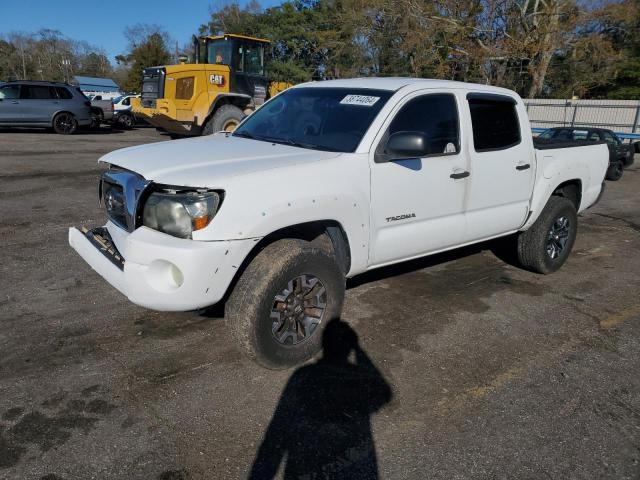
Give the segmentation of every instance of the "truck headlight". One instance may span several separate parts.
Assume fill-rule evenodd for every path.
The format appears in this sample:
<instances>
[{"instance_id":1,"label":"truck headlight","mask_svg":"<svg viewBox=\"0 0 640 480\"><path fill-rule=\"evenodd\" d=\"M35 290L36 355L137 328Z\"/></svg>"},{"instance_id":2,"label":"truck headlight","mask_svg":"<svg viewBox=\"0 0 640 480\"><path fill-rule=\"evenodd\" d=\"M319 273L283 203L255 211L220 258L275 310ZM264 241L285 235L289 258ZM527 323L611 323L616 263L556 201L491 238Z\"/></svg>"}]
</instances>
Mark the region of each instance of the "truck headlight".
<instances>
[{"instance_id":1,"label":"truck headlight","mask_svg":"<svg viewBox=\"0 0 640 480\"><path fill-rule=\"evenodd\" d=\"M191 238L192 232L206 227L214 216L220 203L220 195L215 192L189 192L161 191L152 193L146 201L143 211L143 225L179 238Z\"/></svg>"}]
</instances>

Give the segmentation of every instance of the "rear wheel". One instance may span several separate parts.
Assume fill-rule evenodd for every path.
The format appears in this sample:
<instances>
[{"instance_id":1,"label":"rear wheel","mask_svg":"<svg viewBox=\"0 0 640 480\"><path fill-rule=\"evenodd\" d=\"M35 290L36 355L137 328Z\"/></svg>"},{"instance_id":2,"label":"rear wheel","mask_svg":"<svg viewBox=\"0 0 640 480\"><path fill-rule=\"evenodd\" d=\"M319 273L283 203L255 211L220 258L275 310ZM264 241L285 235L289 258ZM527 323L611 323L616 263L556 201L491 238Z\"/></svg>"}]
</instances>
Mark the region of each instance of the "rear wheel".
<instances>
[{"instance_id":1,"label":"rear wheel","mask_svg":"<svg viewBox=\"0 0 640 480\"><path fill-rule=\"evenodd\" d=\"M56 133L61 134L73 134L76 130L78 125L76 120L72 114L67 112L61 112L56 115L53 120L53 128Z\"/></svg>"},{"instance_id":2,"label":"rear wheel","mask_svg":"<svg viewBox=\"0 0 640 480\"><path fill-rule=\"evenodd\" d=\"M284 239L269 245L253 259L237 283L225 307L226 321L244 351L249 357L267 368L280 369L296 365L313 357L321 348L322 332L328 322L340 316L345 290L344 276L332 256L304 241L291 239Z\"/></svg>"},{"instance_id":3,"label":"rear wheel","mask_svg":"<svg viewBox=\"0 0 640 480\"><path fill-rule=\"evenodd\" d=\"M624 170L624 164L621 160L617 160L609 165L606 175L606 179L612 181L618 181L622 177Z\"/></svg>"},{"instance_id":4,"label":"rear wheel","mask_svg":"<svg viewBox=\"0 0 640 480\"><path fill-rule=\"evenodd\" d=\"M574 204L564 197L552 196L538 218L528 230L519 234L517 241L517 248L518 260L523 267L539 273L546 274L556 271L564 264L570 253L577 235L577 214Z\"/></svg>"},{"instance_id":5,"label":"rear wheel","mask_svg":"<svg viewBox=\"0 0 640 480\"><path fill-rule=\"evenodd\" d=\"M222 131L232 132L244 117L244 115L241 109L234 105L229 104L219 107L212 117L208 119L203 128L202 135L208 135Z\"/></svg>"}]
</instances>

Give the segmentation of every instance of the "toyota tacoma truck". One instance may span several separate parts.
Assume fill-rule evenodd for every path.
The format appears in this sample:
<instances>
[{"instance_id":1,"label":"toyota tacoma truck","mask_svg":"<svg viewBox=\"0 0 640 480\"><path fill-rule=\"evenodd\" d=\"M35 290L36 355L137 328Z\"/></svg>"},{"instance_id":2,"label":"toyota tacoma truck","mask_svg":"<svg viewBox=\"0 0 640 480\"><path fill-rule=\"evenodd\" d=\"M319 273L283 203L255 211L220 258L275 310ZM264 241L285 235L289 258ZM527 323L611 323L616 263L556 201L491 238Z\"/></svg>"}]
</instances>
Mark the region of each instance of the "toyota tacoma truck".
<instances>
[{"instance_id":1,"label":"toyota tacoma truck","mask_svg":"<svg viewBox=\"0 0 640 480\"><path fill-rule=\"evenodd\" d=\"M106 167L99 183L99 195L108 219L103 227L69 229L69 242L87 263L134 304L161 311L191 311L224 302L226 321L245 354L267 368L284 368L303 362L320 350L323 326L340 315L345 292L345 279L376 268L499 237L511 236L514 252L523 268L543 274L554 272L567 260L577 235L577 214L594 204L600 197L609 156L605 143L581 145L547 143L535 148L525 106L515 91L488 86L436 80L397 78L366 78L301 84L277 95L241 122L235 132L221 132L210 136L132 147L112 152L99 159Z\"/></svg>"}]
</instances>

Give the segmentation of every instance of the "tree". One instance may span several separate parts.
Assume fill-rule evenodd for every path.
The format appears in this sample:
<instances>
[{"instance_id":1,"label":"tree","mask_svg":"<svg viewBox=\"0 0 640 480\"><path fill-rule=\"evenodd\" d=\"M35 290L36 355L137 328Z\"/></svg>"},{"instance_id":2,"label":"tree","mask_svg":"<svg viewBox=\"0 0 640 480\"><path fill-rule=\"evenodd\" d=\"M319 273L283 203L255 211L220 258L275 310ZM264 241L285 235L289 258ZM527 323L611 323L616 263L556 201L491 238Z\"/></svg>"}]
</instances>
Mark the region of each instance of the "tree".
<instances>
[{"instance_id":1,"label":"tree","mask_svg":"<svg viewBox=\"0 0 640 480\"><path fill-rule=\"evenodd\" d=\"M234 2L211 12L210 21L199 29L202 34L236 33L264 37L272 41L272 60L269 73L294 82L314 78L351 77L361 75L410 76L440 78L485 83L512 88L524 96L613 96L624 97L640 95L640 0L601 0L597 3L585 0L287 0L277 7L262 9L255 1L243 8Z\"/></svg>"},{"instance_id":2,"label":"tree","mask_svg":"<svg viewBox=\"0 0 640 480\"><path fill-rule=\"evenodd\" d=\"M102 50L84 42L79 42L65 36L57 30L42 29L34 33L13 32L0 39L0 78L11 79L33 79L59 81L71 81L74 74L79 73L101 76L109 76L111 72L111 65Z\"/></svg>"},{"instance_id":3,"label":"tree","mask_svg":"<svg viewBox=\"0 0 640 480\"><path fill-rule=\"evenodd\" d=\"M117 56L116 60L120 66L127 68L126 78L122 85L123 89L127 91L137 92L141 91L143 70L148 67L152 66L168 64L172 62L172 57L168 49L169 39L168 34L157 25L136 24L125 29L125 35L129 41L129 53Z\"/></svg>"}]
</instances>

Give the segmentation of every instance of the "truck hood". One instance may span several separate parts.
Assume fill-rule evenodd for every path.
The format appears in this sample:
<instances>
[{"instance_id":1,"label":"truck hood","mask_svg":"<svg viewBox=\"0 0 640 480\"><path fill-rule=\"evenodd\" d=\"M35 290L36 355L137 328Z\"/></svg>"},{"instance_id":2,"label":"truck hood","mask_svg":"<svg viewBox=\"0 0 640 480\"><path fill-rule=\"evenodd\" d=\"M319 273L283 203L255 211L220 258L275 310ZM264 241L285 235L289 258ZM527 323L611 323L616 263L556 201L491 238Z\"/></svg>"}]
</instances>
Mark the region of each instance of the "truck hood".
<instances>
[{"instance_id":1,"label":"truck hood","mask_svg":"<svg viewBox=\"0 0 640 480\"><path fill-rule=\"evenodd\" d=\"M124 168L142 175L145 179L166 184L199 187L218 187L222 179L288 166L334 158L342 153L312 150L285 145L230 136L221 134L202 137L162 142L120 149L103 156L99 161ZM211 181L215 181L216 185L210 185Z\"/></svg>"}]
</instances>

